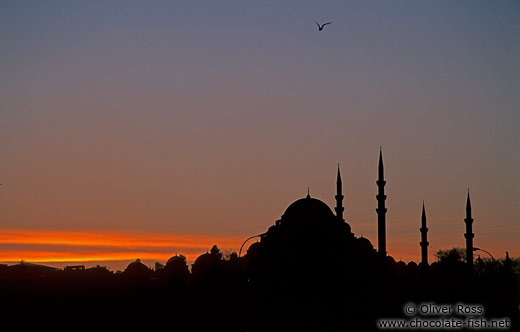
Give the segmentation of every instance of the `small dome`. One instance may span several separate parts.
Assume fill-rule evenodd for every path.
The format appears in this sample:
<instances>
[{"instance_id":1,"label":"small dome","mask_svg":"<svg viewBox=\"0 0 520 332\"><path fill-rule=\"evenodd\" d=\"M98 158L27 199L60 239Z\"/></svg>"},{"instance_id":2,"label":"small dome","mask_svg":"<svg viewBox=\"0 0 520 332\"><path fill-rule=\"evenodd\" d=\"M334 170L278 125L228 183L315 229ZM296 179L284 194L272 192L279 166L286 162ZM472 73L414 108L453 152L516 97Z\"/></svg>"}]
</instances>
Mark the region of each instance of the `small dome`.
<instances>
[{"instance_id":1,"label":"small dome","mask_svg":"<svg viewBox=\"0 0 520 332\"><path fill-rule=\"evenodd\" d=\"M139 260L141 259L137 259L137 260L129 264L125 270L125 273L131 275L145 275L149 273L150 269Z\"/></svg>"},{"instance_id":2,"label":"small dome","mask_svg":"<svg viewBox=\"0 0 520 332\"><path fill-rule=\"evenodd\" d=\"M317 199L311 198L309 195L305 198L299 199L291 204L286 210L282 217L284 219L314 219L329 218L334 216L330 208L322 201Z\"/></svg>"},{"instance_id":3,"label":"small dome","mask_svg":"<svg viewBox=\"0 0 520 332\"><path fill-rule=\"evenodd\" d=\"M196 258L193 264L194 265L203 265L208 264L208 263L213 261L212 256L210 253L206 252L207 253L202 254Z\"/></svg>"},{"instance_id":4,"label":"small dome","mask_svg":"<svg viewBox=\"0 0 520 332\"><path fill-rule=\"evenodd\" d=\"M169 258L166 264L167 267L172 266L182 265L186 265L186 259L184 256L180 255L176 255L170 258Z\"/></svg>"},{"instance_id":5,"label":"small dome","mask_svg":"<svg viewBox=\"0 0 520 332\"><path fill-rule=\"evenodd\" d=\"M184 256L181 255L177 255L172 257L166 263L164 271L165 271L167 276L169 277L184 278L188 276L190 274L189 269Z\"/></svg>"},{"instance_id":6,"label":"small dome","mask_svg":"<svg viewBox=\"0 0 520 332\"><path fill-rule=\"evenodd\" d=\"M359 248L365 250L369 250L369 251L373 250L373 246L371 242L367 239L362 236L356 240Z\"/></svg>"},{"instance_id":7,"label":"small dome","mask_svg":"<svg viewBox=\"0 0 520 332\"><path fill-rule=\"evenodd\" d=\"M417 263L416 263L412 261L408 263L407 266L408 269L417 269L418 267Z\"/></svg>"},{"instance_id":8,"label":"small dome","mask_svg":"<svg viewBox=\"0 0 520 332\"><path fill-rule=\"evenodd\" d=\"M405 262L401 260L396 263L396 267L403 270L406 269L406 265L407 266Z\"/></svg>"}]
</instances>

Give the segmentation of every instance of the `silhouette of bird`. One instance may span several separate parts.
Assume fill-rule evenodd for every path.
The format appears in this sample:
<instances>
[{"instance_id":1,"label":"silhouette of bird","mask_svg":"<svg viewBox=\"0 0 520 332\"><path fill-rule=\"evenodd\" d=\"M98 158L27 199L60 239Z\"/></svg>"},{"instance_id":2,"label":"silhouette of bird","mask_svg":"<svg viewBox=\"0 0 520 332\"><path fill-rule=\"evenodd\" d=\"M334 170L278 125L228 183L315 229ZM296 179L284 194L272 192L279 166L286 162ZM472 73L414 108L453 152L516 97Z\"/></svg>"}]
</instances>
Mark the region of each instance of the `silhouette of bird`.
<instances>
[{"instance_id":1,"label":"silhouette of bird","mask_svg":"<svg viewBox=\"0 0 520 332\"><path fill-rule=\"evenodd\" d=\"M317 24L319 31L322 31L325 26L332 23L333 22L328 22L321 25L317 22L315 20L316 25Z\"/></svg>"}]
</instances>

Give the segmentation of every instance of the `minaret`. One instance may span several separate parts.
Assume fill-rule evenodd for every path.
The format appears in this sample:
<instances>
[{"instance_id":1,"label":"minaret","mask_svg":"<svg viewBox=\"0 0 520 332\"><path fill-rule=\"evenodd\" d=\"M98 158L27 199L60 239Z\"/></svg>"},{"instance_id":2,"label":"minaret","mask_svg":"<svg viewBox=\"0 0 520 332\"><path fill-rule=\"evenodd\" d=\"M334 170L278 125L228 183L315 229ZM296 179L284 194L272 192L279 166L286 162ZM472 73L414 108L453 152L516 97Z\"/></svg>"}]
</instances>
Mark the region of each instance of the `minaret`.
<instances>
[{"instance_id":1,"label":"minaret","mask_svg":"<svg viewBox=\"0 0 520 332\"><path fill-rule=\"evenodd\" d=\"M337 193L335 197L336 201L336 208L335 206L336 215L340 220L344 221L343 214L344 209L342 203L344 196L343 194L342 196L342 184L339 166L339 164L338 163L337 178Z\"/></svg>"},{"instance_id":2,"label":"minaret","mask_svg":"<svg viewBox=\"0 0 520 332\"><path fill-rule=\"evenodd\" d=\"M380 147L379 165L378 170L378 179L376 183L378 187L378 194L376 198L378 202L378 206L376 210L378 217L378 251L382 256L386 256L386 214L387 210L385 206L386 195L384 193L384 187L386 183L384 179L384 170L382 156L382 151Z\"/></svg>"},{"instance_id":3,"label":"minaret","mask_svg":"<svg viewBox=\"0 0 520 332\"><path fill-rule=\"evenodd\" d=\"M420 230L421 234L421 240L420 244L421 248L421 262L424 266L428 265L428 247L429 243L427 240L427 235L428 229L426 226L426 216L424 204L424 200L423 202L422 211L421 226Z\"/></svg>"},{"instance_id":4,"label":"minaret","mask_svg":"<svg viewBox=\"0 0 520 332\"><path fill-rule=\"evenodd\" d=\"M464 235L466 239L466 252L467 264L469 268L473 268L473 240L474 234L472 231L472 226L473 220L471 216L471 205L470 200L469 189L468 189L466 209L466 218L464 221L466 225L466 232Z\"/></svg>"}]
</instances>

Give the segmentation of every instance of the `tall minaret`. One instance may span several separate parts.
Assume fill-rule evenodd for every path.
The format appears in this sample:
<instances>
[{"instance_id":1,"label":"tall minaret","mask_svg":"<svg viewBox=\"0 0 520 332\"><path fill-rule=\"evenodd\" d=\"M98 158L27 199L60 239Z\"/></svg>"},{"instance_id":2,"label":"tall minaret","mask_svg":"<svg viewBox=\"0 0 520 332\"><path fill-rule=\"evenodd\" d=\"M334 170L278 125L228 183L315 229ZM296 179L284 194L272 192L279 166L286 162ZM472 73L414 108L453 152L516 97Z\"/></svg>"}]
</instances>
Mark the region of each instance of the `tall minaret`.
<instances>
[{"instance_id":1,"label":"tall minaret","mask_svg":"<svg viewBox=\"0 0 520 332\"><path fill-rule=\"evenodd\" d=\"M376 210L378 217L378 251L382 256L386 256L386 214L387 210L385 206L386 195L384 193L384 187L386 183L384 179L384 168L383 166L382 151L380 147L379 165L378 170L378 179L376 183L378 187L378 194L376 198L378 202L378 206Z\"/></svg>"},{"instance_id":2,"label":"tall minaret","mask_svg":"<svg viewBox=\"0 0 520 332\"><path fill-rule=\"evenodd\" d=\"M469 189L468 189L466 209L466 218L464 221L466 225L466 232L464 235L466 239L466 252L467 264L469 268L473 268L473 240L474 234L472 231L472 226L473 220L471 216L471 205L470 200Z\"/></svg>"},{"instance_id":3,"label":"tall minaret","mask_svg":"<svg viewBox=\"0 0 520 332\"><path fill-rule=\"evenodd\" d=\"M344 221L343 214L344 209L342 205L342 202L344 197L342 194L342 184L339 166L339 164L338 163L337 178L337 193L335 197L336 201L336 205L335 209L337 217L342 220Z\"/></svg>"},{"instance_id":4,"label":"tall minaret","mask_svg":"<svg viewBox=\"0 0 520 332\"><path fill-rule=\"evenodd\" d=\"M427 235L428 229L426 226L426 216L424 204L424 200L423 202L422 211L421 226L420 230L421 234L421 240L420 244L421 248L421 263L426 266L428 263L428 247L429 243L427 240Z\"/></svg>"}]
</instances>

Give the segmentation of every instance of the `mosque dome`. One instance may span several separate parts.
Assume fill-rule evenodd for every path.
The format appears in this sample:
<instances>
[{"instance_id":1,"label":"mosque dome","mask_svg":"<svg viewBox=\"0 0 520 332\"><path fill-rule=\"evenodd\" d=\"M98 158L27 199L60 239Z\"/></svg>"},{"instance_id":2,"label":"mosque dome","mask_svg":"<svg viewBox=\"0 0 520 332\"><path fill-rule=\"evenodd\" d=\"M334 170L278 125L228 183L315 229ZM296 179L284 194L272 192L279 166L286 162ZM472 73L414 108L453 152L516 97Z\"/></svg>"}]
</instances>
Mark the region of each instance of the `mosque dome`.
<instances>
[{"instance_id":1,"label":"mosque dome","mask_svg":"<svg viewBox=\"0 0 520 332\"><path fill-rule=\"evenodd\" d=\"M329 207L329 206L319 199L311 198L309 194L307 197L298 200L294 202L287 208L282 217L282 219L327 219L335 216Z\"/></svg>"},{"instance_id":2,"label":"mosque dome","mask_svg":"<svg viewBox=\"0 0 520 332\"><path fill-rule=\"evenodd\" d=\"M373 246L369 239L362 237L356 239L357 246L361 249L367 251L371 251L373 250Z\"/></svg>"},{"instance_id":3,"label":"mosque dome","mask_svg":"<svg viewBox=\"0 0 520 332\"><path fill-rule=\"evenodd\" d=\"M139 258L137 260L129 264L125 270L125 274L135 276L144 276L148 275L151 271L148 267L141 262Z\"/></svg>"},{"instance_id":4,"label":"mosque dome","mask_svg":"<svg viewBox=\"0 0 520 332\"><path fill-rule=\"evenodd\" d=\"M186 264L186 259L184 256L176 255L172 257L168 259L168 260L166 263L166 267L172 267L181 266L185 266Z\"/></svg>"},{"instance_id":5,"label":"mosque dome","mask_svg":"<svg viewBox=\"0 0 520 332\"><path fill-rule=\"evenodd\" d=\"M164 271L166 272L167 276L173 278L177 278L178 282L183 280L178 278L187 278L190 272L184 256L180 255L177 255L170 258L166 263Z\"/></svg>"}]
</instances>

